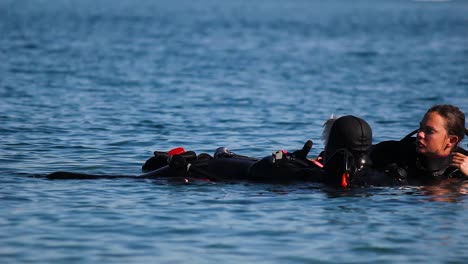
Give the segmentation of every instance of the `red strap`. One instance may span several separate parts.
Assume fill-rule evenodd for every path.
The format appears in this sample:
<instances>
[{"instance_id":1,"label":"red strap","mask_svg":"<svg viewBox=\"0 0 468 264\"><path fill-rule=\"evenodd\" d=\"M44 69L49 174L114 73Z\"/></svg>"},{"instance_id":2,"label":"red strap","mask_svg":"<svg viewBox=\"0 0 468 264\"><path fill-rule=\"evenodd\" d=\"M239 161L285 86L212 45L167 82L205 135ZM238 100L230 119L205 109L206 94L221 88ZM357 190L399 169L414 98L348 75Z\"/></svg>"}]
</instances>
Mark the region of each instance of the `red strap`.
<instances>
[{"instance_id":1,"label":"red strap","mask_svg":"<svg viewBox=\"0 0 468 264\"><path fill-rule=\"evenodd\" d=\"M349 173L344 172L342 175L341 187L342 186L344 188L348 187L348 182L347 180L349 176Z\"/></svg>"},{"instance_id":2,"label":"red strap","mask_svg":"<svg viewBox=\"0 0 468 264\"><path fill-rule=\"evenodd\" d=\"M311 161L317 166L320 168L323 168L324 165L319 161L314 159L309 160Z\"/></svg>"},{"instance_id":3,"label":"red strap","mask_svg":"<svg viewBox=\"0 0 468 264\"><path fill-rule=\"evenodd\" d=\"M182 147L178 147L173 149L172 149L168 152L168 156L171 156L181 154L185 152L185 149Z\"/></svg>"},{"instance_id":4,"label":"red strap","mask_svg":"<svg viewBox=\"0 0 468 264\"><path fill-rule=\"evenodd\" d=\"M209 179L207 178L191 178L193 179L184 178L184 183L189 183L194 181L197 180L205 182L213 182Z\"/></svg>"}]
</instances>

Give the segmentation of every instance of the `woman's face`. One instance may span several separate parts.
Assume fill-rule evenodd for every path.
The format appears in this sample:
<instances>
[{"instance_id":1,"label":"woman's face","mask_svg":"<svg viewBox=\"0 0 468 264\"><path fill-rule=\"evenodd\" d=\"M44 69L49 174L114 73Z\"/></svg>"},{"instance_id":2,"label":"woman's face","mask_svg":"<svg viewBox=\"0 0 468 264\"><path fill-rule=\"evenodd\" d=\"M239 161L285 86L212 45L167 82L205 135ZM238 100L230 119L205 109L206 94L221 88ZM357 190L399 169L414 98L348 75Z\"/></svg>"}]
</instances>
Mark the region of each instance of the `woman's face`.
<instances>
[{"instance_id":1,"label":"woman's face","mask_svg":"<svg viewBox=\"0 0 468 264\"><path fill-rule=\"evenodd\" d=\"M456 143L458 137L449 135L445 125L446 123L445 119L440 115L436 112L428 112L424 117L420 124L419 130L417 134L416 147L416 151L421 154L432 157L437 156L444 156L450 154L451 150Z\"/></svg>"}]
</instances>

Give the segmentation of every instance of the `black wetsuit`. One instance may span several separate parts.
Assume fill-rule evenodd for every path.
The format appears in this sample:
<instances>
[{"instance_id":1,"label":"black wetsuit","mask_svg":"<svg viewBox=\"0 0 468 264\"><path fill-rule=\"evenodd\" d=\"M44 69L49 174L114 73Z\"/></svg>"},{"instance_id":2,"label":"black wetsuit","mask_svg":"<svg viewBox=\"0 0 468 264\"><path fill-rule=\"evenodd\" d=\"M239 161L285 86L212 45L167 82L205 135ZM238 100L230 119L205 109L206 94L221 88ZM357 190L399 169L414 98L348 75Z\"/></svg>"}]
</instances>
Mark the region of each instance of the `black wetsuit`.
<instances>
[{"instance_id":1,"label":"black wetsuit","mask_svg":"<svg viewBox=\"0 0 468 264\"><path fill-rule=\"evenodd\" d=\"M389 184L388 177L382 177L370 169L367 153L372 143L372 131L369 125L364 120L354 116L344 116L335 120L331 128L328 143L324 153L325 165L321 166L307 159L307 155L312 147L312 142L307 140L302 149L289 153L281 151L276 152L259 160L253 158L237 155L226 150L220 152L223 148L218 149L213 157L205 154L205 158L201 159L192 152L186 153L169 158L166 153L155 152L155 156L147 161L143 167L145 171L155 170L141 176L146 177L169 176L175 175L180 177L184 176L196 178L205 178L216 181L244 180L266 182L285 182L298 181L321 182L333 187L347 187L369 185L394 185L392 181ZM171 160L167 166L160 168L167 160Z\"/></svg>"},{"instance_id":2,"label":"black wetsuit","mask_svg":"<svg viewBox=\"0 0 468 264\"><path fill-rule=\"evenodd\" d=\"M308 154L312 147L312 142L307 140L302 149L293 152L279 151L260 159L238 155L224 148L218 148L213 156L203 153L199 155L192 151L174 154L156 151L154 156L147 160L142 169L146 173L133 178L157 178L161 177L190 179L200 179L214 181L234 181L241 180L267 182L285 182L298 181L321 182L329 186L337 187L384 186L398 186L410 184L430 184L439 180L453 177L457 178L465 176L460 172L448 166L450 159L428 160L418 156L415 150L415 139L411 138L411 134L400 141L388 141L372 146L372 130L365 120L352 116L344 116L335 120L331 127L327 145L323 153L323 166L307 159ZM106 176L81 174L62 172L58 172L46 176L51 179L105 178ZM462 148L457 151L467 154Z\"/></svg>"},{"instance_id":3,"label":"black wetsuit","mask_svg":"<svg viewBox=\"0 0 468 264\"><path fill-rule=\"evenodd\" d=\"M431 185L440 183L441 180L452 178L467 179L467 176L456 168L450 166L451 159L451 155L445 157L431 158L426 157L416 152L416 138L412 137L406 137L399 141L384 141L373 146L370 152L369 156L372 162L374 168L385 173L389 177L399 179L404 183L411 185ZM459 152L468 156L468 151L458 146L453 152Z\"/></svg>"}]
</instances>

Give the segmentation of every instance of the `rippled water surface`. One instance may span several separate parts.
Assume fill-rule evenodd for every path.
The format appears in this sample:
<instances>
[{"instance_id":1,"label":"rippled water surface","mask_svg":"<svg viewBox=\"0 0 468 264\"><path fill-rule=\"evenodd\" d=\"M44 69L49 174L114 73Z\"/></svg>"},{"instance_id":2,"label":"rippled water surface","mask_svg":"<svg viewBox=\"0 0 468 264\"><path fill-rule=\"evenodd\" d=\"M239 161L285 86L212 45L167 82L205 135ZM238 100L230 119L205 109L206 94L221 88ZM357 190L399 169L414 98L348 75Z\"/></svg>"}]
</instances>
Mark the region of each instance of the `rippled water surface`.
<instances>
[{"instance_id":1,"label":"rippled water surface","mask_svg":"<svg viewBox=\"0 0 468 264\"><path fill-rule=\"evenodd\" d=\"M436 103L457 104L466 114L468 107L468 1L338 1L264 0L242 1L60 0L0 0L0 225L0 262L5 263L304 263L428 263L465 263L468 258L468 189L464 186L442 186L438 188L371 188L346 191L328 190L317 184L276 185L243 183L233 184L196 183L192 184L171 183L164 180L120 180L49 181L36 177L58 170L103 174L139 175L142 163L156 150L167 150L180 145L198 152L212 152L217 146L225 146L240 154L263 157L278 149L298 150L307 139L315 141L311 156L318 154L323 145L321 138L322 123L333 113L338 115L353 114L365 118L373 128L374 142L401 138L414 129L427 108Z\"/></svg>"}]
</instances>

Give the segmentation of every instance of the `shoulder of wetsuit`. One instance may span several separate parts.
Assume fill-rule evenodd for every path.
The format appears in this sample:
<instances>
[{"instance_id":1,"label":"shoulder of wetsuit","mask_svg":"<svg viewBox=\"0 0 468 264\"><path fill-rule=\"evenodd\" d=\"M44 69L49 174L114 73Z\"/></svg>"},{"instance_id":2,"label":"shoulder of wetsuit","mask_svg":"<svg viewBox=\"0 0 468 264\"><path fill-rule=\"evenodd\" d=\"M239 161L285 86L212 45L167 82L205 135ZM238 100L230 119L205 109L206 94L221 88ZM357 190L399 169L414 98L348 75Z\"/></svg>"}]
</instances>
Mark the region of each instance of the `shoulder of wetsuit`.
<instances>
[{"instance_id":1,"label":"shoulder of wetsuit","mask_svg":"<svg viewBox=\"0 0 468 264\"><path fill-rule=\"evenodd\" d=\"M369 151L368 155L374 167L377 168L383 169L391 164L395 164L402 165L410 162L415 154L415 138L405 138L404 140L398 141L392 140L388 141L384 141L372 146Z\"/></svg>"},{"instance_id":2,"label":"shoulder of wetsuit","mask_svg":"<svg viewBox=\"0 0 468 264\"><path fill-rule=\"evenodd\" d=\"M457 152L465 155L468 156L468 151L464 149L463 148L458 146L455 150L455 152Z\"/></svg>"},{"instance_id":3,"label":"shoulder of wetsuit","mask_svg":"<svg viewBox=\"0 0 468 264\"><path fill-rule=\"evenodd\" d=\"M201 153L197 156L197 160L210 160L214 158L209 154L207 153Z\"/></svg>"},{"instance_id":4,"label":"shoulder of wetsuit","mask_svg":"<svg viewBox=\"0 0 468 264\"><path fill-rule=\"evenodd\" d=\"M260 160L259 159L255 157L246 156L242 155L239 155L234 153L231 158L241 160L256 161Z\"/></svg>"}]
</instances>

